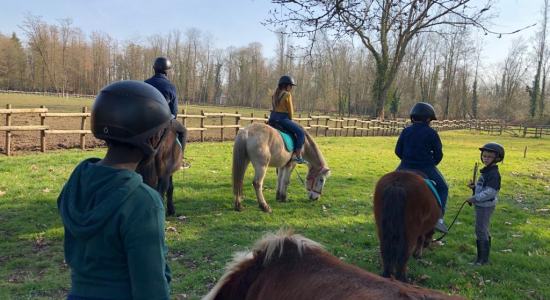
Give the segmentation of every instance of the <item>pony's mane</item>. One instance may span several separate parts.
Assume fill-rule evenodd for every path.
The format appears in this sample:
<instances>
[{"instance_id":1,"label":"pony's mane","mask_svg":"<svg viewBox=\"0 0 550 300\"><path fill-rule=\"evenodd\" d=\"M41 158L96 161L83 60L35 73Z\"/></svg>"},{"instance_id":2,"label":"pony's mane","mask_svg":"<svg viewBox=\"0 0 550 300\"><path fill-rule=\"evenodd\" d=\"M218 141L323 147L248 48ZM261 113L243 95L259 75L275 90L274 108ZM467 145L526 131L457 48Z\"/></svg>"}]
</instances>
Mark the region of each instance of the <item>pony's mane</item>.
<instances>
[{"instance_id":1,"label":"pony's mane","mask_svg":"<svg viewBox=\"0 0 550 300\"><path fill-rule=\"evenodd\" d=\"M296 245L299 255L301 256L305 250L312 249L318 249L325 250L322 245L303 236L298 234L293 234L292 230L280 229L276 234L270 233L266 233L261 240L255 243L251 251L257 253L262 253L265 255L264 264L271 262L278 249L278 258L283 254L284 247L283 246L285 241L291 242Z\"/></svg>"},{"instance_id":2,"label":"pony's mane","mask_svg":"<svg viewBox=\"0 0 550 300\"><path fill-rule=\"evenodd\" d=\"M305 133L306 139L308 143L308 146L311 147L318 156L320 161L325 168L329 168L320 149L317 144L307 130L303 129Z\"/></svg>"},{"instance_id":3,"label":"pony's mane","mask_svg":"<svg viewBox=\"0 0 550 300\"><path fill-rule=\"evenodd\" d=\"M310 249L316 249L325 251L324 247L320 244L301 235L292 233L292 230L279 229L279 231L275 234L271 233L267 233L258 241L254 245L251 251L238 252L233 255L233 259L227 266L227 272L223 275L212 289L202 300L210 300L215 298L221 288L230 278L235 272L239 271L241 264L249 260L255 259L254 253L258 253L263 252L265 256L264 265L268 263L275 258L274 256L278 249L278 256L280 257L283 253L283 246L285 241L291 242L296 245L299 255L303 255L304 251Z\"/></svg>"}]
</instances>

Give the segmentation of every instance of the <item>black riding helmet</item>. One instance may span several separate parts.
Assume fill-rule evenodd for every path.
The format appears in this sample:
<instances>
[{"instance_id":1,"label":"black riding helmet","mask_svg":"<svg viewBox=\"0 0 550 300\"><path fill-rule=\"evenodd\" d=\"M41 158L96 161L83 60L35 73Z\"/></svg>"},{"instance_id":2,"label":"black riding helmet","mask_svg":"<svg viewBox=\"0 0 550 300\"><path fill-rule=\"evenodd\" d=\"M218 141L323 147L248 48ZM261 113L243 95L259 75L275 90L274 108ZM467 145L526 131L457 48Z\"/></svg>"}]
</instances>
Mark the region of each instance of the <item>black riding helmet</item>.
<instances>
[{"instance_id":1,"label":"black riding helmet","mask_svg":"<svg viewBox=\"0 0 550 300\"><path fill-rule=\"evenodd\" d=\"M153 148L150 141L153 136L164 129L163 139L170 125L171 115L168 105L164 97L157 89L150 85L140 81L126 80L117 82L107 85L101 90L93 103L91 115L91 131L96 138L104 140L112 140L132 145L141 149L146 155L151 156L156 154L158 148Z\"/></svg>"},{"instance_id":2,"label":"black riding helmet","mask_svg":"<svg viewBox=\"0 0 550 300\"><path fill-rule=\"evenodd\" d=\"M489 151L494 152L497 154L493 162L502 162L505 156L505 151L503 147L500 144L491 142L484 145L480 148L479 149L481 152L485 151Z\"/></svg>"},{"instance_id":3,"label":"black riding helmet","mask_svg":"<svg viewBox=\"0 0 550 300\"><path fill-rule=\"evenodd\" d=\"M287 85L297 86L294 79L291 76L287 75L283 75L285 76L281 76L278 82L278 86Z\"/></svg>"},{"instance_id":4,"label":"black riding helmet","mask_svg":"<svg viewBox=\"0 0 550 300\"><path fill-rule=\"evenodd\" d=\"M166 57L162 56L156 58L153 64L153 68L156 73L161 73L166 74L167 71L172 69L172 64L170 60Z\"/></svg>"},{"instance_id":5,"label":"black riding helmet","mask_svg":"<svg viewBox=\"0 0 550 300\"><path fill-rule=\"evenodd\" d=\"M429 118L431 118L431 120L437 120L435 112L435 110L431 104L423 102L417 102L412 108L410 114L411 121L418 120L425 122Z\"/></svg>"}]
</instances>

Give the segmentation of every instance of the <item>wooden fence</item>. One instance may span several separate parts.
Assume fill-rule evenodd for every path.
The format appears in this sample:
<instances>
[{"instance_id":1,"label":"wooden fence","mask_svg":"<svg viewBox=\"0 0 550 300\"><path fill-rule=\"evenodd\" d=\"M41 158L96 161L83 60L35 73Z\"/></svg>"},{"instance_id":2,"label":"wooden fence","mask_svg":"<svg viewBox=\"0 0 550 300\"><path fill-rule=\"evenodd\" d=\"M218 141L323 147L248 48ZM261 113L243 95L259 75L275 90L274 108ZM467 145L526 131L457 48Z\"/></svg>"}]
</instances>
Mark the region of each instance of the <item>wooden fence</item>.
<instances>
[{"instance_id":1,"label":"wooden fence","mask_svg":"<svg viewBox=\"0 0 550 300\"><path fill-rule=\"evenodd\" d=\"M86 135L91 133L86 124L90 115L86 106L79 113L49 112L46 107L22 109L13 109L9 103L5 109L0 109L0 115L6 114L6 126L0 126L0 131L6 131L5 154L11 156L11 133L15 131L40 131L40 148L42 152L47 152L47 136L52 135L76 134L80 135L80 149L86 149ZM399 135L403 128L409 125L410 121L400 120L381 121L377 119L347 118L324 115L316 116L310 114L306 116L299 114L294 120L304 127L311 134L315 136L346 136L350 137L377 136L392 136ZM240 129L253 122L265 122L269 119L266 113L260 116L252 114L245 115L238 112L232 113L208 113L203 111L199 114L189 114L185 109L177 116L190 132L198 131L200 135L200 141L205 142L205 132L215 132L219 130L219 140L223 141L237 134ZM445 120L441 121L433 121L430 126L438 131L462 129L470 128L472 130L479 127L479 121L473 120ZM80 118L80 124L79 128L64 130L52 128L51 122L47 122L53 118ZM37 114L40 118L40 125L12 126L12 116L18 114Z\"/></svg>"},{"instance_id":2,"label":"wooden fence","mask_svg":"<svg viewBox=\"0 0 550 300\"><path fill-rule=\"evenodd\" d=\"M59 97L63 97L84 98L93 99L97 96L95 95L75 94L76 93L65 92L65 94L57 92L41 92L23 91L1 90L0 89L0 94L9 94L30 95L38 95L42 96Z\"/></svg>"},{"instance_id":3,"label":"wooden fence","mask_svg":"<svg viewBox=\"0 0 550 300\"><path fill-rule=\"evenodd\" d=\"M545 135L550 135L550 125L533 125L511 124L506 124L497 120L472 120L470 124L470 129L478 132L482 132L490 134L497 134L501 135L505 133L515 137L525 137L532 136L536 138L541 138Z\"/></svg>"}]
</instances>

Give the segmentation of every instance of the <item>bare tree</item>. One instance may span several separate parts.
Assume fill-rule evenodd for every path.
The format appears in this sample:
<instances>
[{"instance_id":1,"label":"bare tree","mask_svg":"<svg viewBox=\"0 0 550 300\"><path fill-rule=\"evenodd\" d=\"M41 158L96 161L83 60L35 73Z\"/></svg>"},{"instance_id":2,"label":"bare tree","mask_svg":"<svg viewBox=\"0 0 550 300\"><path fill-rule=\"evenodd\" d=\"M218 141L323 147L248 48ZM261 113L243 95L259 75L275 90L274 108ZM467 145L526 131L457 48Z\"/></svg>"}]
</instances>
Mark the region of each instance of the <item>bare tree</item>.
<instances>
[{"instance_id":1,"label":"bare tree","mask_svg":"<svg viewBox=\"0 0 550 300\"><path fill-rule=\"evenodd\" d=\"M507 122L518 118L523 108L528 106L525 103L527 96L524 89L528 67L528 63L526 55L527 49L526 43L521 37L514 40L504 61L495 66L493 77L493 83L490 87L490 97L487 103L487 115L491 115L495 117L499 117Z\"/></svg>"},{"instance_id":2,"label":"bare tree","mask_svg":"<svg viewBox=\"0 0 550 300\"><path fill-rule=\"evenodd\" d=\"M35 16L28 12L25 15L25 19L19 28L26 34L29 40L29 44L33 50L35 50L40 56L43 62L43 77L42 81L44 89L46 87L45 78L45 72L47 72L49 77L53 84L55 91L58 92L58 85L54 74L54 56L52 52L54 52L55 41L52 40L51 35L55 26L49 26L44 22L40 16Z\"/></svg>"},{"instance_id":3,"label":"bare tree","mask_svg":"<svg viewBox=\"0 0 550 300\"><path fill-rule=\"evenodd\" d=\"M376 79L373 86L373 98L375 102L377 115L383 119L385 102L392 84L396 76L410 41L420 34L439 30L440 25L463 26L475 26L487 31L485 13L490 7L493 1L487 0L482 7L470 6L472 0L314 0L272 0L272 3L281 5L285 12L273 11L272 16L266 23L276 26L286 24L292 24L292 34L299 37L308 37L311 46L317 41L319 33L323 30L329 30L335 39L339 39L345 36L351 36L359 39L364 46L372 53L376 63ZM452 19L444 18L453 15Z\"/></svg>"},{"instance_id":4,"label":"bare tree","mask_svg":"<svg viewBox=\"0 0 550 300\"><path fill-rule=\"evenodd\" d=\"M72 19L64 19L60 20L59 19L61 35L62 59L62 95L66 95L65 94L67 88L68 78L67 62L68 46L73 33L72 24Z\"/></svg>"},{"instance_id":5,"label":"bare tree","mask_svg":"<svg viewBox=\"0 0 550 300\"><path fill-rule=\"evenodd\" d=\"M544 108L544 100L542 99L541 86L541 78L543 75L546 50L546 39L548 28L548 22L550 6L550 0L545 0L541 9L542 19L540 31L537 32L537 37L535 49L536 57L536 63L537 67L532 86L527 86L527 90L530 96L530 114L531 118L543 117ZM545 81L542 82L545 88Z\"/></svg>"}]
</instances>

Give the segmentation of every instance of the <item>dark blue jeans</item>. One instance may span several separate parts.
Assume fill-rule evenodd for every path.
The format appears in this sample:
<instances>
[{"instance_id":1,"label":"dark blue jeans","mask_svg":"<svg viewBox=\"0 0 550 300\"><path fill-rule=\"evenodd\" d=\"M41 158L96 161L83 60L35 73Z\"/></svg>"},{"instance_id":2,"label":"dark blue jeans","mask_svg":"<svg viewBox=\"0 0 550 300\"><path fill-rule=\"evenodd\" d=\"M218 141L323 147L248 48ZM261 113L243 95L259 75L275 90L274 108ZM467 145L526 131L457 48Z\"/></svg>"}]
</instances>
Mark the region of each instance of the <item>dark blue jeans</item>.
<instances>
[{"instance_id":1,"label":"dark blue jeans","mask_svg":"<svg viewBox=\"0 0 550 300\"><path fill-rule=\"evenodd\" d=\"M435 182L435 186L436 190L439 195L441 201L442 207L442 217L444 214L446 209L446 205L448 198L449 187L446 181L443 176L437 168L438 167L431 167L427 168L413 168L426 174L431 181ZM405 168L400 164L397 168L397 170L408 169L414 169L412 168Z\"/></svg>"},{"instance_id":2,"label":"dark blue jeans","mask_svg":"<svg viewBox=\"0 0 550 300\"><path fill-rule=\"evenodd\" d=\"M305 139L305 134L302 128L297 124L288 118L288 114L284 113L271 113L270 118L272 120L278 121L285 129L293 133L296 137L296 142L295 149L297 150L301 150L303 146Z\"/></svg>"}]
</instances>

